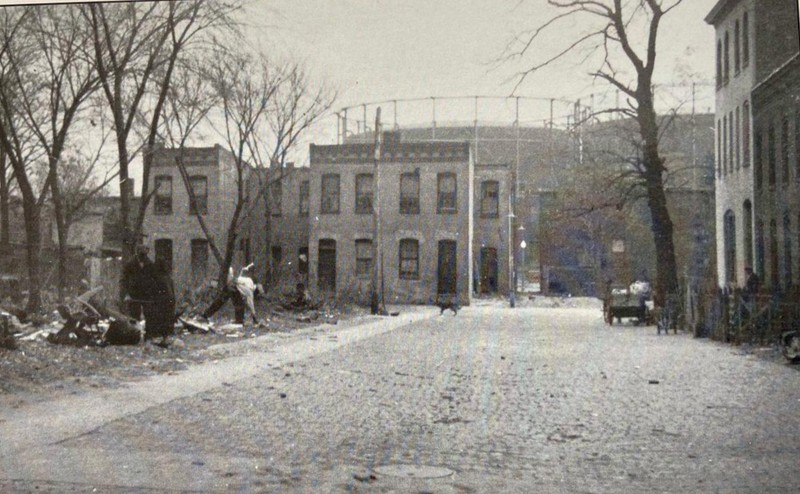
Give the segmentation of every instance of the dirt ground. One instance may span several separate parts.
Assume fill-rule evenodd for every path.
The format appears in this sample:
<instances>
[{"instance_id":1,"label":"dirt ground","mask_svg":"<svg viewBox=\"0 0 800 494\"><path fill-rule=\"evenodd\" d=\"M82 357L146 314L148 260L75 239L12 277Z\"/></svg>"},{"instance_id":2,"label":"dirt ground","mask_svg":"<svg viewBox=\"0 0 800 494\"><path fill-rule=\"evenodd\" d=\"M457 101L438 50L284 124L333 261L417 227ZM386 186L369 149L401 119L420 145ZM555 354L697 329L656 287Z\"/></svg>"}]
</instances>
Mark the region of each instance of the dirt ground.
<instances>
[{"instance_id":1,"label":"dirt ground","mask_svg":"<svg viewBox=\"0 0 800 494\"><path fill-rule=\"evenodd\" d=\"M134 346L74 346L51 343L44 338L39 338L29 341L18 341L18 348L14 350L0 349L0 396L6 394L36 396L42 398L54 393L75 393L86 387L106 387L156 374L175 372L185 368L190 364L211 358L204 350L212 346L276 332L289 332L302 328L326 323L324 315L313 321L298 321L299 313L275 311L262 300L257 307L257 312L266 325L254 325L250 320L239 330L223 330L224 326L234 320L230 303L211 319L217 331L210 333L194 333L184 330L178 323L171 346L163 348L148 341ZM351 308L346 310L329 313L336 321L358 318L369 313L361 308Z\"/></svg>"}]
</instances>

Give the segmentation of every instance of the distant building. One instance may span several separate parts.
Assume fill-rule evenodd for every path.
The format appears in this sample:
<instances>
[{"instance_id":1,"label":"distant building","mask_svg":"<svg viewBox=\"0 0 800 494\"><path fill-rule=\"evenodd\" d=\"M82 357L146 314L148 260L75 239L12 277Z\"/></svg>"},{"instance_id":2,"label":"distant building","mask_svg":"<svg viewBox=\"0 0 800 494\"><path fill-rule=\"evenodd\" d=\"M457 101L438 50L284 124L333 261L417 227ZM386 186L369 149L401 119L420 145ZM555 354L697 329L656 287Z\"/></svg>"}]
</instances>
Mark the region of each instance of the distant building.
<instances>
[{"instance_id":1,"label":"distant building","mask_svg":"<svg viewBox=\"0 0 800 494\"><path fill-rule=\"evenodd\" d=\"M375 176L374 146L368 143L310 146L310 201L309 284L312 289L365 303L371 299L373 266L382 273L385 303L433 303L438 295L457 296L461 304L470 304L473 281L473 223L475 170L469 144L465 142L402 142L397 134L387 134L379 160L379 180ZM379 199L382 263L376 264L376 227L373 214L376 191Z\"/></svg>"},{"instance_id":2,"label":"distant building","mask_svg":"<svg viewBox=\"0 0 800 494\"><path fill-rule=\"evenodd\" d=\"M766 96L774 85L765 81L781 78L775 73L792 69L781 68L799 52L797 0L719 0L705 18L706 22L714 26L716 35L716 180L715 184L717 233L716 238L718 264L717 277L719 286L743 286L745 265L752 265L759 274L777 280L781 271L773 272L775 264L766 263L765 242L781 244L784 229L782 217L761 214L756 209L756 190L761 190L759 203L769 202L764 195L779 182L776 174L768 172L775 169L779 142L785 142L784 149L789 150L788 139L781 140L781 135L792 136L795 132L794 105L781 107L773 122L768 123L763 111L756 108L754 87L766 84L759 92L764 105L782 100L780 96ZM762 124L756 130L754 118L758 112ZM776 253L771 245L766 249L771 255ZM760 171L760 166L768 170L766 175Z\"/></svg>"}]
</instances>

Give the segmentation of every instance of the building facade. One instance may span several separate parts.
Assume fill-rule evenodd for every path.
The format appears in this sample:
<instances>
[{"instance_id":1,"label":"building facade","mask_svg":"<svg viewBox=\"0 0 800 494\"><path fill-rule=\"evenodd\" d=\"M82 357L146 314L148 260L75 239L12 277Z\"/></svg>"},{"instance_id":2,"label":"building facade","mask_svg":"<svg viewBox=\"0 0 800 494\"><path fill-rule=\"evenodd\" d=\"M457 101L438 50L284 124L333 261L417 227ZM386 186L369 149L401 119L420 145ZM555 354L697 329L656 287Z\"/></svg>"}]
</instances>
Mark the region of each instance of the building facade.
<instances>
[{"instance_id":1,"label":"building facade","mask_svg":"<svg viewBox=\"0 0 800 494\"><path fill-rule=\"evenodd\" d=\"M758 84L752 92L753 110L753 139L755 144L754 163L754 209L755 270L762 278L765 287L775 292L787 292L797 285L800 278L800 171L800 55L795 55L792 59Z\"/></svg>"},{"instance_id":2,"label":"building facade","mask_svg":"<svg viewBox=\"0 0 800 494\"><path fill-rule=\"evenodd\" d=\"M150 202L143 226L145 241L150 247L155 259L165 261L171 266L177 294L199 287L217 277L219 266L210 250L209 242L200 225L197 216L202 216L211 238L223 252L229 224L234 211L237 187L235 159L230 152L218 145L213 147L174 149L161 148L154 150L149 189L155 193ZM196 201L191 201L176 162L179 158L185 165ZM234 265L241 265L246 259L239 250ZM245 245L250 241L246 238L242 238Z\"/></svg>"},{"instance_id":3,"label":"building facade","mask_svg":"<svg viewBox=\"0 0 800 494\"><path fill-rule=\"evenodd\" d=\"M299 168L290 163L282 168L273 168L255 171L248 182L250 197L254 198L254 207L248 212L243 229L249 233L243 237L248 241L239 248L246 252L246 262L254 264L252 273L263 285L268 292L278 294L294 290L298 282L307 285L308 271L309 209L310 204L309 187L310 168L306 167Z\"/></svg>"},{"instance_id":4,"label":"building facade","mask_svg":"<svg viewBox=\"0 0 800 494\"><path fill-rule=\"evenodd\" d=\"M720 286L741 286L744 281L744 266L756 263L756 216L754 195L758 179L752 165L757 156L763 156L765 145L775 140L775 136L753 134L754 103L752 99L753 88L798 53L798 21L796 0L719 0L706 17L706 22L714 26L716 35L716 132L715 203L717 259L717 279Z\"/></svg>"},{"instance_id":5,"label":"building facade","mask_svg":"<svg viewBox=\"0 0 800 494\"><path fill-rule=\"evenodd\" d=\"M310 197L309 286L320 293L336 294L337 298L363 303L370 301L374 285L383 292L385 303L434 303L440 295L458 298L459 304L470 304L473 281L472 240L473 236L474 168L469 144L465 142L401 142L398 135L387 134L376 166L374 145L365 143L319 146L311 145Z\"/></svg>"},{"instance_id":6,"label":"building facade","mask_svg":"<svg viewBox=\"0 0 800 494\"><path fill-rule=\"evenodd\" d=\"M509 251L509 238L516 230L509 230L509 214L511 210L511 193L514 187L511 166L507 164L490 165L486 164L475 164L473 225L474 231L472 242L472 249L474 261L473 272L474 279L473 292L480 294L508 293L510 285L509 278L510 270L509 257L515 253ZM517 259L517 264L522 264L521 259Z\"/></svg>"}]
</instances>

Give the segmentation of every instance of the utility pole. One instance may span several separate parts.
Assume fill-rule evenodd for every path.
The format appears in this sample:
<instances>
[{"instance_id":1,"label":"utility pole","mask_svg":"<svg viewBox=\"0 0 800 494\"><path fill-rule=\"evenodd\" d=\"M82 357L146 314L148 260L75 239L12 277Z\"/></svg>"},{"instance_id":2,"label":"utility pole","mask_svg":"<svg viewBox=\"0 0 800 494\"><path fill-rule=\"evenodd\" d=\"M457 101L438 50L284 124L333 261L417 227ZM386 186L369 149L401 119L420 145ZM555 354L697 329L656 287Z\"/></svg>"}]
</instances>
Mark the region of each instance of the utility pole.
<instances>
[{"instance_id":1,"label":"utility pole","mask_svg":"<svg viewBox=\"0 0 800 494\"><path fill-rule=\"evenodd\" d=\"M374 130L374 147L373 202L372 206L374 239L373 244L374 257L373 262L371 308L371 313L377 315L387 315L384 303L383 258L382 253L382 227L380 219L380 168L379 163L381 155L381 125L380 120L381 112L381 108L377 106Z\"/></svg>"}]
</instances>

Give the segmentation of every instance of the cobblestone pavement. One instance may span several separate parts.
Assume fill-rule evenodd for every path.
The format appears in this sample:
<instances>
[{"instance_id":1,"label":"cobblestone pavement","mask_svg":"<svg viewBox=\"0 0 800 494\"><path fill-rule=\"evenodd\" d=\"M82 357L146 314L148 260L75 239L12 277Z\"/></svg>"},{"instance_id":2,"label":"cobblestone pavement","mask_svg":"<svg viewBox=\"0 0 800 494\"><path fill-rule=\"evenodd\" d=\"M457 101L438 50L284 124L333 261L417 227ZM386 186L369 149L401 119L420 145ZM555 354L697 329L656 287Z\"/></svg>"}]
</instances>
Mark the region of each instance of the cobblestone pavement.
<instances>
[{"instance_id":1,"label":"cobblestone pavement","mask_svg":"<svg viewBox=\"0 0 800 494\"><path fill-rule=\"evenodd\" d=\"M16 448L13 460L0 445L0 489L4 492L148 492L169 491L274 492L577 492L720 492L729 493L800 492L800 373L788 366L742 355L732 347L683 335L657 336L654 327L604 326L599 309L508 309L488 306L463 309L457 316L422 318L350 342L347 333L304 335L275 347L251 350L249 363L259 362L258 371L232 375L218 386L199 388L132 411L89 430L50 443ZM330 343L331 350L310 351ZM171 381L159 384L167 394Z\"/></svg>"}]
</instances>

